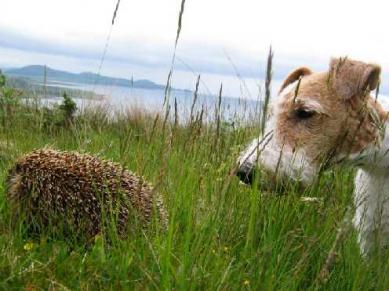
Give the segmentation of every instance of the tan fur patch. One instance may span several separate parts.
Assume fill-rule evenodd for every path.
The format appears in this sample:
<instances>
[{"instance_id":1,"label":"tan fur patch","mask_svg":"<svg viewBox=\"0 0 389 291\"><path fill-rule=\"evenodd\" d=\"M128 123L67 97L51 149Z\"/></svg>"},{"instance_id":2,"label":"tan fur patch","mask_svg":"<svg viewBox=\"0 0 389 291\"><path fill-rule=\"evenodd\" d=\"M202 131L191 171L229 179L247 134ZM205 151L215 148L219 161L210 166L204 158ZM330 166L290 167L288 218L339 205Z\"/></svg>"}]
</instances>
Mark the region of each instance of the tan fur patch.
<instances>
[{"instance_id":1,"label":"tan fur patch","mask_svg":"<svg viewBox=\"0 0 389 291\"><path fill-rule=\"evenodd\" d=\"M378 86L381 69L378 65L372 64L367 64L362 62L346 59L348 58L333 58L330 63L330 71L329 76L334 90L341 96L347 99L359 95L364 94L369 91L374 90Z\"/></svg>"},{"instance_id":2,"label":"tan fur patch","mask_svg":"<svg viewBox=\"0 0 389 291\"><path fill-rule=\"evenodd\" d=\"M281 86L279 93L283 91L286 87L304 76L309 75L313 72L309 69L305 67L301 67L290 73Z\"/></svg>"}]
</instances>

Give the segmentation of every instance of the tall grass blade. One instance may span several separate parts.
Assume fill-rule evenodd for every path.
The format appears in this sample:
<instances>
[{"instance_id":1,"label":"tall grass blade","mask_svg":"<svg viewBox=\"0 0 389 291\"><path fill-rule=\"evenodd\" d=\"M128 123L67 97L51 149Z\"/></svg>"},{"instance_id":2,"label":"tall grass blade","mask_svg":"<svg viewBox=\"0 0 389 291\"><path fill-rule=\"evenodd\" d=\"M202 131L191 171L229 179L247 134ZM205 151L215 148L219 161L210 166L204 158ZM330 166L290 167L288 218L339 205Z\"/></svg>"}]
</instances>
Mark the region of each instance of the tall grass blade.
<instances>
[{"instance_id":1,"label":"tall grass blade","mask_svg":"<svg viewBox=\"0 0 389 291\"><path fill-rule=\"evenodd\" d=\"M216 144L219 139L220 137L220 132L221 114L221 107L222 95L223 89L223 85L222 83L219 90L218 99L216 110L216 130Z\"/></svg>"},{"instance_id":2,"label":"tall grass blade","mask_svg":"<svg viewBox=\"0 0 389 291\"><path fill-rule=\"evenodd\" d=\"M266 78L265 83L265 96L262 113L261 126L261 134L264 135L265 131L266 122L267 114L268 107L271 96L271 90L272 70L272 66L273 54L272 47L270 47L267 60Z\"/></svg>"},{"instance_id":3,"label":"tall grass blade","mask_svg":"<svg viewBox=\"0 0 389 291\"><path fill-rule=\"evenodd\" d=\"M112 26L114 25L117 14L119 8L120 2L120 0L118 0L116 4L116 5L113 15L112 20L111 24L112 22Z\"/></svg>"},{"instance_id":4,"label":"tall grass blade","mask_svg":"<svg viewBox=\"0 0 389 291\"><path fill-rule=\"evenodd\" d=\"M193 97L193 101L191 106L190 115L190 123L194 122L193 121L194 115L193 117L194 111L194 110L198 97L198 92L199 88L200 78L201 75L199 74L196 81L195 89Z\"/></svg>"},{"instance_id":5,"label":"tall grass blade","mask_svg":"<svg viewBox=\"0 0 389 291\"><path fill-rule=\"evenodd\" d=\"M101 72L106 56L108 50L113 28L117 15L120 3L120 0L118 0L116 4L111 23L107 37L105 42L103 51L98 68L97 75L95 78L94 85L96 85L96 84L101 73Z\"/></svg>"},{"instance_id":6,"label":"tall grass blade","mask_svg":"<svg viewBox=\"0 0 389 291\"><path fill-rule=\"evenodd\" d=\"M48 66L44 65L44 81L43 79L44 90L43 94L44 98L47 98L47 67Z\"/></svg>"},{"instance_id":7,"label":"tall grass blade","mask_svg":"<svg viewBox=\"0 0 389 291\"><path fill-rule=\"evenodd\" d=\"M182 19L184 11L185 5L185 0L182 0L179 14L178 24L175 43L175 49L177 46L180 35L182 26Z\"/></svg>"},{"instance_id":8,"label":"tall grass blade","mask_svg":"<svg viewBox=\"0 0 389 291\"><path fill-rule=\"evenodd\" d=\"M175 42L174 50L171 65L169 72L165 90L165 94L164 98L163 107L166 107L166 111L167 111L167 107L169 103L170 96L171 82L175 62L176 52L177 47L182 27L182 21L184 10L185 4L185 0L182 0L180 9L179 14L178 24Z\"/></svg>"}]
</instances>

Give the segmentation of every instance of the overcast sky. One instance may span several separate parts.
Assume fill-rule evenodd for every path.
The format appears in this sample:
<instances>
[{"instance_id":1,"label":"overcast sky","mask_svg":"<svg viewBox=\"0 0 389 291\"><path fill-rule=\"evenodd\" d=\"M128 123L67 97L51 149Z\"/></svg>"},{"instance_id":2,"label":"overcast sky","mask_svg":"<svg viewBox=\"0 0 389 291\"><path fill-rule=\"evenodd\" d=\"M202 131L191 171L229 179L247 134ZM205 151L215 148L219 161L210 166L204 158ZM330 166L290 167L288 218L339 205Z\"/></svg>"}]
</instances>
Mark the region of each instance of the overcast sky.
<instances>
[{"instance_id":1,"label":"overcast sky","mask_svg":"<svg viewBox=\"0 0 389 291\"><path fill-rule=\"evenodd\" d=\"M373 0L367 1L327 1L297 0L293 1L227 0L186 0L182 31L177 54L177 68L173 84L179 87L193 87L195 74L202 72L210 90L214 91L221 81L233 95L239 87L234 66L247 81L251 91L264 75L266 55L270 44L275 52L275 77L283 76L288 69L307 64L316 70L325 69L331 56L347 55L353 58L380 63L385 71L389 70L389 43L386 1ZM1 0L0 19L0 66L20 66L30 64L46 64L55 68L78 72L83 71L97 72L99 63L108 33L116 0ZM113 30L102 74L125 77L147 78L160 83L165 82L171 59L176 31L180 0L122 0Z\"/></svg>"}]
</instances>

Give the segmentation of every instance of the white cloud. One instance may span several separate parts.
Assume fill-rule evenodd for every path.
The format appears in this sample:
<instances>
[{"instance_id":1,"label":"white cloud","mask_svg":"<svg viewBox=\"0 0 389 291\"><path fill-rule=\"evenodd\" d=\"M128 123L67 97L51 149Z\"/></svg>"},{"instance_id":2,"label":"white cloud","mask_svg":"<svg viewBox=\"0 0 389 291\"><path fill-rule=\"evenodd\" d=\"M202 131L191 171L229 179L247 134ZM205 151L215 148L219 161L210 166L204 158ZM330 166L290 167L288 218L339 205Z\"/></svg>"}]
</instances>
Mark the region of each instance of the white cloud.
<instances>
[{"instance_id":1,"label":"white cloud","mask_svg":"<svg viewBox=\"0 0 389 291\"><path fill-rule=\"evenodd\" d=\"M211 45L233 49L253 54L265 53L270 43L281 53L318 56L336 54L351 54L373 59L385 56L389 46L386 23L387 5L385 1L377 0L338 1L334 0L322 1L300 0L293 1L221 0L187 0L181 42ZM105 1L99 0L33 0L2 0L0 24L3 28L10 28L25 34L66 42L66 41L87 44L91 42L104 42L108 30L116 0ZM122 0L113 34L112 42L128 40L142 41L146 43L172 45L175 37L180 0Z\"/></svg>"},{"instance_id":2,"label":"white cloud","mask_svg":"<svg viewBox=\"0 0 389 291\"><path fill-rule=\"evenodd\" d=\"M226 50L246 76L259 78L264 70L263 64L270 43L275 50L275 63L291 67L308 63L315 68L323 68L328 62L329 56L344 55L369 61L375 61L389 67L389 39L386 32L386 14L388 10L386 1L376 0L313 1L309 0L284 1L232 0L187 0L178 52L178 56L197 72L226 72L233 74L233 68L226 56ZM87 54L73 68L95 71L108 33L116 0L2 0L0 15L0 31L8 31L33 40L39 40L42 47L46 43L63 49L56 61L53 54L47 58L49 63L58 64L68 55L72 65L76 63L75 52ZM159 66L158 81L168 68L176 32L180 0L122 0L113 32L104 69L108 72L121 72L127 67L139 70L141 75L151 70L140 67L147 64ZM37 59L42 60L44 47L41 52L33 52L41 55ZM19 62L14 56L7 61ZM0 62L7 63L5 55ZM183 76L176 76L177 80L183 80Z\"/></svg>"}]
</instances>

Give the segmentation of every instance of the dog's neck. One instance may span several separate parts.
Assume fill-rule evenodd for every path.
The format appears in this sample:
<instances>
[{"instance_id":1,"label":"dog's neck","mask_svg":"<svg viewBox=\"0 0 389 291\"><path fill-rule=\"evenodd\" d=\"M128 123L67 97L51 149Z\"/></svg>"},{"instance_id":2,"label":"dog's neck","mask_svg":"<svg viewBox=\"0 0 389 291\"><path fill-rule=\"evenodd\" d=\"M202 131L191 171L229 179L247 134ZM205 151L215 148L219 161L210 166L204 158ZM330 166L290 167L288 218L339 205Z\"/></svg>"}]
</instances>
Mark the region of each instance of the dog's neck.
<instances>
[{"instance_id":1,"label":"dog's neck","mask_svg":"<svg viewBox=\"0 0 389 291\"><path fill-rule=\"evenodd\" d=\"M361 169L366 172L370 173L370 175L384 178L385 177L389 177L389 122L388 120L384 123L382 137L381 141L377 144L372 145L364 151L358 154L353 155L352 158Z\"/></svg>"},{"instance_id":2,"label":"dog's neck","mask_svg":"<svg viewBox=\"0 0 389 291\"><path fill-rule=\"evenodd\" d=\"M376 236L374 234L377 229L381 233L389 233L389 130L385 128L385 134L382 141L379 146L373 147L367 151L365 163L358 171L355 178L354 203L356 211L353 223L358 231L358 238L362 254L368 254L377 243L375 240ZM378 244L384 246L389 244L389 236L381 236ZM388 121L385 126L389 126Z\"/></svg>"}]
</instances>

